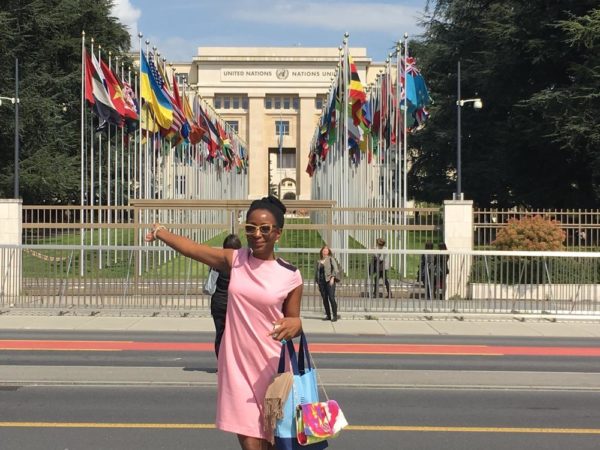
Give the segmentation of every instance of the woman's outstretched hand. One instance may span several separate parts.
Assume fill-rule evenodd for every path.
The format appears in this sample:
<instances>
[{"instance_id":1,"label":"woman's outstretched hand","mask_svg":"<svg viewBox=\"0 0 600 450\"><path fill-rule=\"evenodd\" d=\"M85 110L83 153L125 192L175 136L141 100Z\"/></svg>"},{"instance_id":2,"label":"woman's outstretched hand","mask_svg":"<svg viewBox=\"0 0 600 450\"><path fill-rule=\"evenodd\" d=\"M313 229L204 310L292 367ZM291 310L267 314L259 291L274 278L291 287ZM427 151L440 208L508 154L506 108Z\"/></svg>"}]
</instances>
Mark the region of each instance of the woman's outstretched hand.
<instances>
[{"instance_id":1,"label":"woman's outstretched hand","mask_svg":"<svg viewBox=\"0 0 600 450\"><path fill-rule=\"evenodd\" d=\"M158 231L162 230L166 230L166 227L162 225L155 223L152 227L151 231L150 231L146 234L144 239L146 242L150 242L150 243L158 239L157 236Z\"/></svg>"}]
</instances>

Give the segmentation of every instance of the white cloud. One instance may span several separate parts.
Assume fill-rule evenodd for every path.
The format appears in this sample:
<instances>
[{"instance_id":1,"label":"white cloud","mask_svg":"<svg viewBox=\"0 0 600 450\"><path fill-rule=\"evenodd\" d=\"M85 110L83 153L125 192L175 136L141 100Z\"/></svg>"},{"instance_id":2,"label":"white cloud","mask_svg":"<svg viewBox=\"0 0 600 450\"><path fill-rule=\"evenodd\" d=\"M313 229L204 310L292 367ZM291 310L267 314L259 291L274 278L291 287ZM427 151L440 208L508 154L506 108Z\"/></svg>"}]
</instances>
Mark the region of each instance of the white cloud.
<instances>
[{"instance_id":1,"label":"white cloud","mask_svg":"<svg viewBox=\"0 0 600 450\"><path fill-rule=\"evenodd\" d=\"M141 16L141 10L135 7L127 0L115 0L112 9L112 14L119 19L119 21L127 27L131 36L132 45L137 48L138 37L137 39L138 29L138 21Z\"/></svg>"},{"instance_id":2,"label":"white cloud","mask_svg":"<svg viewBox=\"0 0 600 450\"><path fill-rule=\"evenodd\" d=\"M401 35L405 31L412 31L417 29L416 21L422 12L420 7L378 2L368 2L358 3L334 1L324 2L293 0L259 0L245 3L248 7L251 3L252 7L237 8L232 11L233 17L253 23L279 25L289 25L345 31L371 31L388 32L394 35Z\"/></svg>"}]
</instances>

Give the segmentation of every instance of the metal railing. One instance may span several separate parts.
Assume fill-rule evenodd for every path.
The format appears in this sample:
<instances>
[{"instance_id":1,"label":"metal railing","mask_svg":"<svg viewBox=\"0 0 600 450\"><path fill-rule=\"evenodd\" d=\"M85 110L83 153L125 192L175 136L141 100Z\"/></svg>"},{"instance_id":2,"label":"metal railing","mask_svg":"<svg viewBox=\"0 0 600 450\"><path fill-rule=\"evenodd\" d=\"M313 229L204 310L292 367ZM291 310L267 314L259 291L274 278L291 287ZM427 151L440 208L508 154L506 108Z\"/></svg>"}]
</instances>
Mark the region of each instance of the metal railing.
<instances>
[{"instance_id":1,"label":"metal railing","mask_svg":"<svg viewBox=\"0 0 600 450\"><path fill-rule=\"evenodd\" d=\"M548 210L482 209L475 209L473 213L474 235L474 244L476 249L485 249L491 246L499 230L506 226L510 219L520 219L524 217L538 216L559 222L561 227L565 233L565 248L570 251L598 251L600 247L600 210Z\"/></svg>"},{"instance_id":2,"label":"metal railing","mask_svg":"<svg viewBox=\"0 0 600 450\"><path fill-rule=\"evenodd\" d=\"M357 249L343 250L333 248L336 257L345 259L347 264L336 294L341 314L413 313L494 314L498 313L600 315L600 253L560 252L521 252L386 250L387 256L407 259L407 275L392 267L386 271L379 271L373 263L373 250ZM0 307L90 312L136 310L145 313L208 314L210 298L201 291L208 270L206 266L186 258L163 246L113 246L1 245L0 250ZM313 248L280 248L277 254L300 269L304 279L303 312L321 313L321 299L314 278L314 269L319 249ZM98 258L106 254L118 256L101 267ZM81 264L86 268L81 276Z\"/></svg>"}]
</instances>

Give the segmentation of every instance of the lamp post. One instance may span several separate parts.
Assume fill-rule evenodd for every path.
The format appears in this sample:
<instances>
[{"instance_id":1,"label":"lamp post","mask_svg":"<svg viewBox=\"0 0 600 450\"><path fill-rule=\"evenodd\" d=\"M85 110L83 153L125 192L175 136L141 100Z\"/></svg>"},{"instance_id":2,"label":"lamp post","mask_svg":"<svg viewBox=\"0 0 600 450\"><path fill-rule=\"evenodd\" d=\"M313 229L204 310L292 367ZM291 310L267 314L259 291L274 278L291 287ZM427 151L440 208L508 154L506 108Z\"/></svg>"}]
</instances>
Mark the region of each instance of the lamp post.
<instances>
[{"instance_id":1,"label":"lamp post","mask_svg":"<svg viewBox=\"0 0 600 450\"><path fill-rule=\"evenodd\" d=\"M15 97L8 97L0 96L0 105L2 105L2 100L7 100L15 105L15 120L14 143L14 198L19 199L19 135L18 131L19 125L19 104L20 102L18 90L19 87L18 82L18 58L15 58Z\"/></svg>"},{"instance_id":2,"label":"lamp post","mask_svg":"<svg viewBox=\"0 0 600 450\"><path fill-rule=\"evenodd\" d=\"M461 99L461 76L460 59L457 65L457 99L456 103L457 107L457 186L455 195L455 199L460 200L463 198L461 181L462 177L461 144L462 139L461 126L461 110L464 105L468 103L473 103L473 107L480 110L483 106L482 98Z\"/></svg>"}]
</instances>

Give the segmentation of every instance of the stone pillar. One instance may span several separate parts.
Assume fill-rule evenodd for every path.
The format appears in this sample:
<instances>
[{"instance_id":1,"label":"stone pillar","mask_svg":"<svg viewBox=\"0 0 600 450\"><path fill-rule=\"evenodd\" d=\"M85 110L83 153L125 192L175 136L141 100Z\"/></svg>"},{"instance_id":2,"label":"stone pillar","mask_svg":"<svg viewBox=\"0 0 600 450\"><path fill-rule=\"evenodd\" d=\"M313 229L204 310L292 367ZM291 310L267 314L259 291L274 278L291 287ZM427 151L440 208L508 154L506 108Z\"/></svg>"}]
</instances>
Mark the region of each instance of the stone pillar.
<instances>
[{"instance_id":1,"label":"stone pillar","mask_svg":"<svg viewBox=\"0 0 600 450\"><path fill-rule=\"evenodd\" d=\"M473 230L473 202L470 200L446 200L444 203L444 240L449 251L469 251L473 250L474 231ZM449 271L446 282L446 299L459 298L467 298L468 292L468 280L471 268L472 260L471 256L463 255L451 255L449 259Z\"/></svg>"},{"instance_id":2,"label":"stone pillar","mask_svg":"<svg viewBox=\"0 0 600 450\"><path fill-rule=\"evenodd\" d=\"M268 146L265 134L265 113L264 102L265 98L264 94L249 94L248 117L248 132L249 138L248 142L249 160L249 181L248 198L253 199L260 198L268 194L269 190L268 155Z\"/></svg>"},{"instance_id":3,"label":"stone pillar","mask_svg":"<svg viewBox=\"0 0 600 450\"><path fill-rule=\"evenodd\" d=\"M21 289L22 263L20 248L3 248L2 245L20 245L22 237L22 199L0 199L0 300L0 304L11 305L15 304Z\"/></svg>"},{"instance_id":4,"label":"stone pillar","mask_svg":"<svg viewBox=\"0 0 600 450\"><path fill-rule=\"evenodd\" d=\"M297 198L300 200L311 200L311 179L305 169L307 165L309 149L316 125L315 116L315 102L316 94L300 94L300 101L299 120L296 159Z\"/></svg>"}]
</instances>

